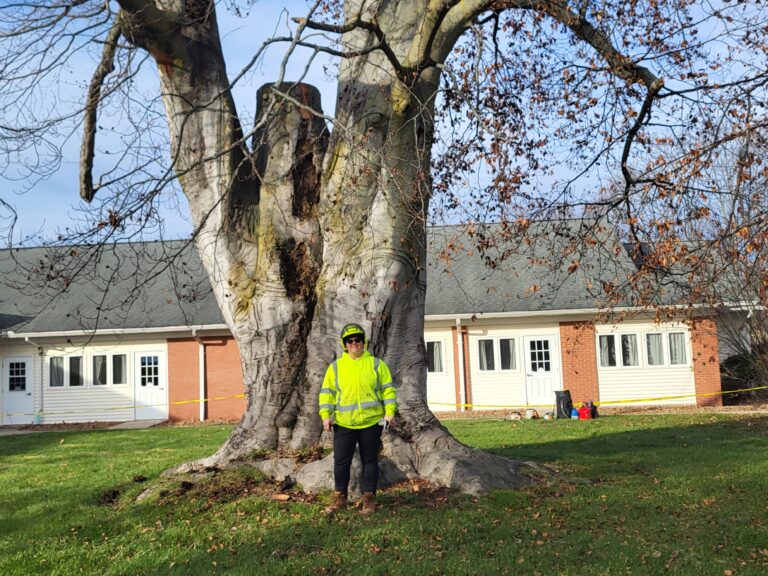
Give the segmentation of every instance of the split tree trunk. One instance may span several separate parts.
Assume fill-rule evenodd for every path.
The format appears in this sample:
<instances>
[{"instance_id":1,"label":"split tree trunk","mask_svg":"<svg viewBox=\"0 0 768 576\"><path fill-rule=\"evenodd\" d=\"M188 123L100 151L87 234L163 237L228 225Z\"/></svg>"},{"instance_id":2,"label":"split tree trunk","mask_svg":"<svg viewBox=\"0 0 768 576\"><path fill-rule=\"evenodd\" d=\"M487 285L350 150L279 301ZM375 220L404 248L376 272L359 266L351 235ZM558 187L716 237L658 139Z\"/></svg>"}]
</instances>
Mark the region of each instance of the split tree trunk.
<instances>
[{"instance_id":1,"label":"split tree trunk","mask_svg":"<svg viewBox=\"0 0 768 576\"><path fill-rule=\"evenodd\" d=\"M319 93L309 86L266 86L259 91L260 123L252 152L246 148L229 89L212 7L192 22L184 3L168 2L167 11L188 23L185 43L146 41L146 47L158 61L174 151L174 164L189 202L197 234L196 243L224 317L239 345L248 404L241 422L217 454L179 469L226 465L266 451L284 454L318 445L322 431L316 403L326 367L340 352L338 332L348 321L362 324L369 336L369 350L391 366L398 394L400 428L384 437L383 482L418 477L471 493L520 485L527 480L521 464L465 447L454 439L427 408L423 325L426 282L426 222L430 193L430 162L434 97L440 79L437 67L419 71L413 31L423 26L427 6L416 2L369 2L362 18L380 25L397 57L416 71L408 78L399 78L382 50L365 51L378 40L374 34L360 29L344 34L344 48L366 54L342 61L335 121L330 136L319 112ZM331 487L331 457L299 468L290 460L273 461L268 467L275 475L293 474L307 491Z\"/></svg>"}]
</instances>

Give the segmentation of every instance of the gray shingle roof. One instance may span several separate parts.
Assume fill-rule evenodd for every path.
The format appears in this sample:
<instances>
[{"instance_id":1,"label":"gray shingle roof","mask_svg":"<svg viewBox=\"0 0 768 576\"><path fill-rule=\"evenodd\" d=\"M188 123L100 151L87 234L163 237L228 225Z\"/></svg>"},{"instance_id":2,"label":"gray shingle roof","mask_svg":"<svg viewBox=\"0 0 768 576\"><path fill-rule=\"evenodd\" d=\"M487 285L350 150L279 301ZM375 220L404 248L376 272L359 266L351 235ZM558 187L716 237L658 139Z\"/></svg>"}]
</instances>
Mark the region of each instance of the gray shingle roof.
<instances>
[{"instance_id":1,"label":"gray shingle roof","mask_svg":"<svg viewBox=\"0 0 768 576\"><path fill-rule=\"evenodd\" d=\"M567 221L531 223L524 234L516 235L514 230L505 230L498 224L475 227L469 233L466 226L449 226L432 228L429 235L426 315L481 314L504 312L527 312L602 308L606 306L629 306L633 303L626 299L609 301L604 282L616 287L626 283L627 276L637 269L626 251L612 232L604 228L597 228L592 221L568 220Z\"/></svg>"},{"instance_id":2,"label":"gray shingle roof","mask_svg":"<svg viewBox=\"0 0 768 576\"><path fill-rule=\"evenodd\" d=\"M0 251L0 329L26 333L91 330L110 330L208 325L224 323L195 249L182 242L108 244L101 250L90 247L52 249L32 248Z\"/></svg>"},{"instance_id":3,"label":"gray shingle roof","mask_svg":"<svg viewBox=\"0 0 768 576\"><path fill-rule=\"evenodd\" d=\"M0 330L28 333L105 329L109 330L217 325L224 324L195 248L179 241L108 245L99 251L91 247L62 248L52 254L41 248L0 251ZM605 286L620 286L637 268L611 229L595 227L594 222L570 221L532 223L524 235L504 230L500 225L432 227L428 229L428 280L426 315L486 314L516 312L592 310L612 306L633 306L630 298L608 300Z\"/></svg>"}]
</instances>

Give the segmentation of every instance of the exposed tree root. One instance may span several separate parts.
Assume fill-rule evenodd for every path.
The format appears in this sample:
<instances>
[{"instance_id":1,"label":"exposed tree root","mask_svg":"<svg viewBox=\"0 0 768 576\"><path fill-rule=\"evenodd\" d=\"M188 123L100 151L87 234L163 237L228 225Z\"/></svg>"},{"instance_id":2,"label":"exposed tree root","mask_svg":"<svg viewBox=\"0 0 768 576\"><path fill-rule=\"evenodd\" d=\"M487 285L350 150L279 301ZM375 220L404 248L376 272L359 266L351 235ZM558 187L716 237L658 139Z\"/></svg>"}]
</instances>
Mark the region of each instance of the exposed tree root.
<instances>
[{"instance_id":1,"label":"exposed tree root","mask_svg":"<svg viewBox=\"0 0 768 576\"><path fill-rule=\"evenodd\" d=\"M540 478L552 474L551 469L542 465L505 458L463 445L443 430L433 428L410 443L393 434L388 434L380 457L380 474L379 485L383 488L409 480L425 480L434 486L448 488L472 495L479 495L495 489L515 489L534 483ZM273 454L266 457L257 453L236 455L219 453L206 458L186 463L169 470L165 474L199 473L207 469L224 469L234 466L249 465L258 469L268 477L278 481L289 477L309 493L333 489L333 455L307 460L306 454L289 456ZM360 461L356 454L353 464L350 491L353 495L359 492Z\"/></svg>"}]
</instances>

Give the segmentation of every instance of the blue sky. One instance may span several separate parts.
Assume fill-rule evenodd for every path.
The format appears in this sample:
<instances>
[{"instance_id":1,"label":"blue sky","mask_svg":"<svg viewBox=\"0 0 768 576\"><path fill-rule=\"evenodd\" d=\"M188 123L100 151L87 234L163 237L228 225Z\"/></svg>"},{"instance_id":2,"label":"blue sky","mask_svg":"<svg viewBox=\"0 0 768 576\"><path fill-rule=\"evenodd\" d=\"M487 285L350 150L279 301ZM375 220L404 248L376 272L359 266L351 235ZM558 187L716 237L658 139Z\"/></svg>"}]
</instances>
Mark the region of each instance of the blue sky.
<instances>
[{"instance_id":1,"label":"blue sky","mask_svg":"<svg viewBox=\"0 0 768 576\"><path fill-rule=\"evenodd\" d=\"M58 232L82 219L82 210L88 206L79 199L78 182L79 132L63 144L63 156L60 169L26 191L28 180L0 179L0 199L14 208L18 217L13 236L14 244L33 236L37 239L55 236ZM248 61L264 40L274 34L283 36L288 34L287 20L292 16L306 15L307 5L306 0L292 0L284 2L261 0L252 5L248 17L241 19L229 13L223 5L218 8L219 27L230 77L234 77ZM235 90L235 98L245 126L252 120L255 106L255 93L259 86L277 78L280 62L286 45L276 45ZM185 200L168 198L161 209L165 222L164 238L178 238L189 234L192 228L187 219ZM325 113L333 113L336 85L323 73L322 62L318 60L305 80L321 89ZM290 61L286 73L287 81L296 78L302 71L306 53L299 50ZM0 207L0 231L7 225L8 212ZM62 92L74 89L59 85L50 87L60 98ZM157 93L156 79L147 81L146 90ZM84 82L89 82L91 70L82 70ZM74 94L75 98L85 98L83 89L80 94ZM102 117L99 124L109 122Z\"/></svg>"}]
</instances>

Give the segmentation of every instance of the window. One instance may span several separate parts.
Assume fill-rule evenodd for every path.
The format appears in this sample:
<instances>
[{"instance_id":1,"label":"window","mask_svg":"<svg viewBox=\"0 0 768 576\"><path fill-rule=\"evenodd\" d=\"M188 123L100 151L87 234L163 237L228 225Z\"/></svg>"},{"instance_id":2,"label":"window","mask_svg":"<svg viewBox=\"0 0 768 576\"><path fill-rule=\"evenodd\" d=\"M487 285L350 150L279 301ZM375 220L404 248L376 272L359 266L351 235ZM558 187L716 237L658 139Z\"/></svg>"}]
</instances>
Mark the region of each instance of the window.
<instances>
[{"instance_id":1,"label":"window","mask_svg":"<svg viewBox=\"0 0 768 576\"><path fill-rule=\"evenodd\" d=\"M49 361L49 367L50 371L49 378L49 385L52 387L64 387L64 357L51 357Z\"/></svg>"},{"instance_id":2,"label":"window","mask_svg":"<svg viewBox=\"0 0 768 576\"><path fill-rule=\"evenodd\" d=\"M599 343L600 365L603 367L614 367L617 365L616 360L615 339L613 335L601 335L599 338Z\"/></svg>"},{"instance_id":3,"label":"window","mask_svg":"<svg viewBox=\"0 0 768 576\"><path fill-rule=\"evenodd\" d=\"M140 363L140 384L142 387L151 386L159 386L160 383L159 378L159 356L141 356Z\"/></svg>"},{"instance_id":4,"label":"window","mask_svg":"<svg viewBox=\"0 0 768 576\"><path fill-rule=\"evenodd\" d=\"M670 365L685 365L687 362L685 340L685 334L681 332L673 333L668 334L669 342L669 347Z\"/></svg>"},{"instance_id":5,"label":"window","mask_svg":"<svg viewBox=\"0 0 768 576\"><path fill-rule=\"evenodd\" d=\"M26 390L26 362L9 362L8 383L8 390L12 392L16 391L18 392L22 392Z\"/></svg>"},{"instance_id":6,"label":"window","mask_svg":"<svg viewBox=\"0 0 768 576\"><path fill-rule=\"evenodd\" d=\"M59 388L68 386L71 387L84 387L83 360L83 356L56 356L49 358L49 386Z\"/></svg>"},{"instance_id":7,"label":"window","mask_svg":"<svg viewBox=\"0 0 768 576\"><path fill-rule=\"evenodd\" d=\"M126 361L127 359L125 354L112 355L112 384L117 385L126 384Z\"/></svg>"},{"instance_id":8,"label":"window","mask_svg":"<svg viewBox=\"0 0 768 576\"><path fill-rule=\"evenodd\" d=\"M427 372L443 372L442 347L440 341L430 341L426 343L427 351Z\"/></svg>"},{"instance_id":9,"label":"window","mask_svg":"<svg viewBox=\"0 0 768 576\"><path fill-rule=\"evenodd\" d=\"M623 334L621 338L622 366L638 366L639 362L637 340L637 335L633 334Z\"/></svg>"},{"instance_id":10,"label":"window","mask_svg":"<svg viewBox=\"0 0 768 576\"><path fill-rule=\"evenodd\" d=\"M96 355L92 357L93 363L93 385L107 385L107 356L103 355Z\"/></svg>"},{"instance_id":11,"label":"window","mask_svg":"<svg viewBox=\"0 0 768 576\"><path fill-rule=\"evenodd\" d=\"M485 339L481 340L478 340L479 358L479 369L482 371L490 371L495 370L494 351L494 342L490 339Z\"/></svg>"},{"instance_id":12,"label":"window","mask_svg":"<svg viewBox=\"0 0 768 576\"><path fill-rule=\"evenodd\" d=\"M653 366L660 366L664 365L664 356L662 335L657 333L646 335L647 349L648 365Z\"/></svg>"},{"instance_id":13,"label":"window","mask_svg":"<svg viewBox=\"0 0 768 576\"><path fill-rule=\"evenodd\" d=\"M551 372L551 362L550 355L549 340L532 340L529 342L530 354L530 368L532 372Z\"/></svg>"},{"instance_id":14,"label":"window","mask_svg":"<svg viewBox=\"0 0 768 576\"><path fill-rule=\"evenodd\" d=\"M84 382L82 368L82 357L78 356L71 356L69 359L69 387L76 387L83 386Z\"/></svg>"},{"instance_id":15,"label":"window","mask_svg":"<svg viewBox=\"0 0 768 576\"><path fill-rule=\"evenodd\" d=\"M516 364L514 339L502 338L500 341L500 354L501 370L516 370Z\"/></svg>"}]
</instances>

